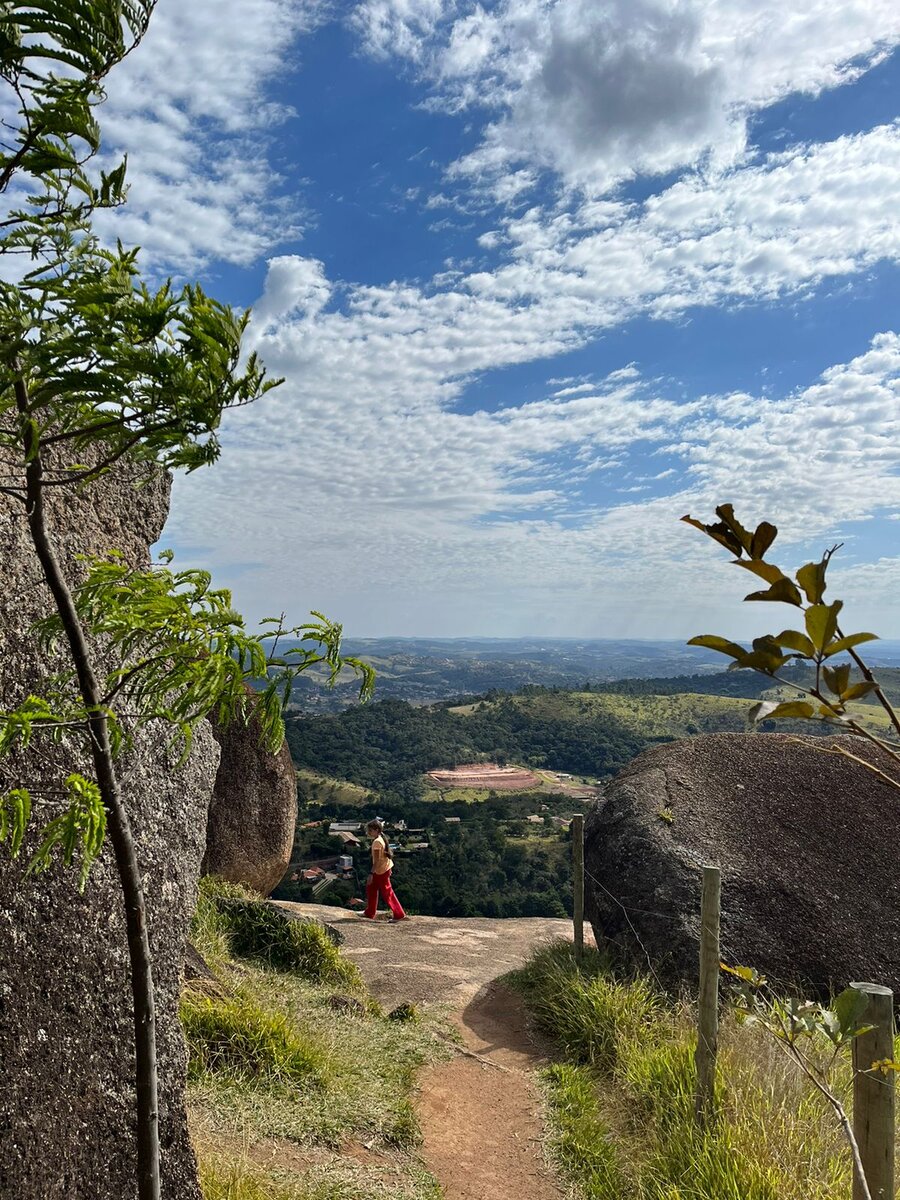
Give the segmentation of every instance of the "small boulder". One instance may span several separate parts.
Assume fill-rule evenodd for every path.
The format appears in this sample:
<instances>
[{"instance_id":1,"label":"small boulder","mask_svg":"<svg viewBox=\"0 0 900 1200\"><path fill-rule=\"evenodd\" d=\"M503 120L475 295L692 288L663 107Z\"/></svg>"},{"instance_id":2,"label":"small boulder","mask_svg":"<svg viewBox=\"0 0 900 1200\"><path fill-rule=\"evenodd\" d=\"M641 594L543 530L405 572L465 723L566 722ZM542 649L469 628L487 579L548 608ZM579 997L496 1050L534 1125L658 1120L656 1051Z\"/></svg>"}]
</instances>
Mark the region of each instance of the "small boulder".
<instances>
[{"instance_id":1,"label":"small boulder","mask_svg":"<svg viewBox=\"0 0 900 1200\"><path fill-rule=\"evenodd\" d=\"M896 774L896 764L870 743L858 737L817 738L772 734L719 734L670 743L642 753L610 783L605 796L588 818L585 831L586 909L599 945L606 943L627 964L647 971L649 964L666 986L697 985L701 865L718 865L722 871L722 957L727 963L753 966L773 981L803 986L822 997L856 979L888 985L900 997L900 877L896 865L896 830L900 812L900 793L859 764L825 750L843 748Z\"/></svg>"},{"instance_id":2,"label":"small boulder","mask_svg":"<svg viewBox=\"0 0 900 1200\"><path fill-rule=\"evenodd\" d=\"M253 715L248 722L236 720L224 727L212 719L213 733L222 751L208 818L206 848L201 872L244 885L267 897L281 880L290 864L297 813L296 776L287 742L274 755L261 744L259 720Z\"/></svg>"}]
</instances>

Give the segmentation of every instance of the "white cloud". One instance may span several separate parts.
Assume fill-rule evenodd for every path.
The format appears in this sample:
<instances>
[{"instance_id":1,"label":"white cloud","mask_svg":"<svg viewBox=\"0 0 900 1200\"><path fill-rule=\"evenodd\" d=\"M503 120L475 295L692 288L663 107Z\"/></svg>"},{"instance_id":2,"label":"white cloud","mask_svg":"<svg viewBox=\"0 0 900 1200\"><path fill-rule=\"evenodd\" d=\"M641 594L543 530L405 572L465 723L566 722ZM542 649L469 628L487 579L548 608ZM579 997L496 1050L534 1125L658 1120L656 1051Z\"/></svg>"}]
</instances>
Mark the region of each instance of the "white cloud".
<instances>
[{"instance_id":1,"label":"white cloud","mask_svg":"<svg viewBox=\"0 0 900 1200\"><path fill-rule=\"evenodd\" d=\"M275 564L240 585L252 608L324 603L356 630L523 632L552 628L548 605L559 605L573 633L640 633L648 628L679 634L679 605L695 632L705 615L736 595L734 575L677 519L685 510L709 516L716 503L731 499L748 520L775 518L789 549L814 538L829 539L840 526L900 505L900 336L881 334L866 352L797 394L776 399L733 395L678 402L639 376L633 364L598 382L565 386L543 400L491 411L464 412L454 404L465 374L512 355L527 352L512 339L503 343L503 307L479 302L469 313L448 295L428 298L400 288L359 291L343 313L307 310L276 323L273 306L256 341L271 369L289 378L284 388L228 422L225 457L216 471L180 482L173 531L179 541L209 546L217 561L267 560ZM613 466L606 502L587 504L581 490L584 478ZM275 262L276 293L297 313L284 277L294 260ZM626 493L651 485L665 494L622 502ZM651 470L629 475L622 454L639 457ZM655 451L667 454L682 467L653 468ZM319 280L318 265L296 261L299 274ZM487 309L494 311L495 325L484 327ZM358 564L361 583L347 585Z\"/></svg>"},{"instance_id":2,"label":"white cloud","mask_svg":"<svg viewBox=\"0 0 900 1200\"><path fill-rule=\"evenodd\" d=\"M458 404L469 381L487 370L553 356L639 312L676 315L693 305L731 303L787 293L900 254L893 199L900 185L900 128L889 126L820 146L798 148L709 181L682 181L641 207L591 202L566 213L535 210L504 226L511 250L497 271L439 281L432 286L341 287L342 308L333 311L322 264L293 255L274 260L253 341L272 371L289 379L257 409L235 414L226 427L226 454L215 472L180 483L173 530L181 541L209 545L216 561L272 560L279 565L240 583L260 607L324 604L356 630L524 632L551 628L562 611L572 633L678 631L680 606L695 629L735 595L734 574L676 518L687 510L710 514L715 504L731 498L750 519L778 519L789 546L898 504L900 339L890 333L798 395L775 398L734 394L677 402L626 363L602 381L564 379L545 400L468 413ZM581 489L606 480L605 499L588 502ZM657 495L623 501L627 489L651 484ZM356 563L366 582L361 591L346 582ZM671 456L663 470L655 451Z\"/></svg>"},{"instance_id":3,"label":"white cloud","mask_svg":"<svg viewBox=\"0 0 900 1200\"><path fill-rule=\"evenodd\" d=\"M900 40L900 11L891 0L759 0L749 7L745 0L578 0L506 0L487 12L479 3L430 0L363 0L354 11L353 22L370 54L406 58L433 90L432 104L455 111L468 109L490 113L479 146L455 164L454 173L491 186L498 200L515 197L535 176L522 167L549 168L567 183L597 194L636 174L663 172L695 164L704 156L720 166L736 160L745 146L748 116L793 91L812 94L848 81L867 69ZM510 196L507 180L513 174L519 183Z\"/></svg>"},{"instance_id":4,"label":"white cloud","mask_svg":"<svg viewBox=\"0 0 900 1200\"><path fill-rule=\"evenodd\" d=\"M127 207L100 220L101 232L144 248L145 257L160 269L187 273L212 260L248 265L299 231L301 215L294 201L286 198L268 157L270 132L287 113L270 100L271 79L289 70L297 54L297 39L325 15L322 0L218 0L214 3L180 3L176 0L160 0L143 45L110 75L107 100L100 115L107 157L128 153L131 190Z\"/></svg>"}]
</instances>

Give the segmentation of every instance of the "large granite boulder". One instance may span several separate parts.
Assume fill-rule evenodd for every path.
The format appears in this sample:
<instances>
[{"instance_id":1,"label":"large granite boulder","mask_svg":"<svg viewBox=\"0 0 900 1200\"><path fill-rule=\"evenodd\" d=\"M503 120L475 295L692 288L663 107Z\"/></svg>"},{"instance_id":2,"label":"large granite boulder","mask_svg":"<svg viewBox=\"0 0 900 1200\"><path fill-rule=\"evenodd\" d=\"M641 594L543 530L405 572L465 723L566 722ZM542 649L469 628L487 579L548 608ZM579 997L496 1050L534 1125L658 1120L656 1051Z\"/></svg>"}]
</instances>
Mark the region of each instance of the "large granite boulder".
<instances>
[{"instance_id":1,"label":"large granite boulder","mask_svg":"<svg viewBox=\"0 0 900 1200\"><path fill-rule=\"evenodd\" d=\"M261 744L259 721L252 715L247 723L237 719L224 727L212 721L213 731L221 750L221 759L209 812L206 847L202 868L204 874L217 875L267 896L281 881L291 861L297 813L297 793L296 774L286 740L277 753L271 753Z\"/></svg>"},{"instance_id":2,"label":"large granite boulder","mask_svg":"<svg viewBox=\"0 0 900 1200\"><path fill-rule=\"evenodd\" d=\"M649 964L666 985L697 984L701 865L718 865L722 871L722 956L726 962L756 967L774 982L799 983L821 996L856 979L889 985L900 997L900 877L896 857L900 793L854 762L822 751L824 746L843 746L891 771L891 760L860 737L798 738L781 734L720 734L675 742L644 752L615 778L585 824L586 910L600 946L606 941L621 960L647 971Z\"/></svg>"},{"instance_id":3,"label":"large granite boulder","mask_svg":"<svg viewBox=\"0 0 900 1200\"><path fill-rule=\"evenodd\" d=\"M132 1004L121 895L109 842L93 869L83 897L78 894L76 871L56 865L41 877L22 877L34 837L20 859L11 863L5 846L0 848L0 1196L44 1200L127 1200L135 1195L134 1082ZM218 762L218 749L208 729L198 731L189 763L177 770L166 729L146 730L120 767L123 791L133 821L146 892L157 997L163 1192L165 1200L199 1200L195 1160L188 1136L184 1099L185 1049L177 1014L184 947L204 845L206 812ZM49 515L70 568L76 554L120 549L129 561L143 564L162 527L168 507L168 481L157 477L135 492L133 471L124 467L81 494L56 499ZM48 608L48 597L31 551L21 510L0 496L0 552L5 570L0 606L0 704L8 708L30 691L39 691L48 667L28 630L33 619ZM35 824L41 824L56 813L59 801L52 793L70 769L91 770L77 752L55 747L24 779L11 762L0 763L0 789L25 781L35 789Z\"/></svg>"}]
</instances>

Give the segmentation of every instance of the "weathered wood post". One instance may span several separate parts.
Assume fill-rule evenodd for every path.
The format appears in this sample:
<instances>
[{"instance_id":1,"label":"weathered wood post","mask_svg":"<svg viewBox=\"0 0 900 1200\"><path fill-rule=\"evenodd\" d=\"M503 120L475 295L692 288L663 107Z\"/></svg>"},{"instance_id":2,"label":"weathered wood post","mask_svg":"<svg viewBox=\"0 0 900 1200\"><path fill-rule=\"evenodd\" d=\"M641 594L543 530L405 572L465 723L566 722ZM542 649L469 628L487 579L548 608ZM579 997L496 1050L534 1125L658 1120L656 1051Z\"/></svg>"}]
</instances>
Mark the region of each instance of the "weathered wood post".
<instances>
[{"instance_id":1,"label":"weathered wood post","mask_svg":"<svg viewBox=\"0 0 900 1200\"><path fill-rule=\"evenodd\" d=\"M895 1076L893 1072L871 1071L872 1063L894 1059L893 993L889 988L866 982L852 982L850 986L866 996L869 1004L862 1016L863 1022L874 1027L852 1041L852 1058L854 1074L853 1095L853 1131L859 1147L861 1161L872 1200L895 1200ZM854 1170L853 1200L862 1200L864 1194L862 1182Z\"/></svg>"},{"instance_id":2,"label":"weathered wood post","mask_svg":"<svg viewBox=\"0 0 900 1200\"><path fill-rule=\"evenodd\" d=\"M584 816L579 814L573 816L571 828L572 838L573 872L574 901L573 908L574 934L574 946L576 961L580 963L583 957L584 935Z\"/></svg>"},{"instance_id":3,"label":"weathered wood post","mask_svg":"<svg viewBox=\"0 0 900 1200\"><path fill-rule=\"evenodd\" d=\"M718 994L720 963L720 917L721 873L718 867L704 866L701 905L698 1037L695 1053L696 1080L695 1113L698 1125L705 1127L715 1115L714 1098L718 1032Z\"/></svg>"}]
</instances>

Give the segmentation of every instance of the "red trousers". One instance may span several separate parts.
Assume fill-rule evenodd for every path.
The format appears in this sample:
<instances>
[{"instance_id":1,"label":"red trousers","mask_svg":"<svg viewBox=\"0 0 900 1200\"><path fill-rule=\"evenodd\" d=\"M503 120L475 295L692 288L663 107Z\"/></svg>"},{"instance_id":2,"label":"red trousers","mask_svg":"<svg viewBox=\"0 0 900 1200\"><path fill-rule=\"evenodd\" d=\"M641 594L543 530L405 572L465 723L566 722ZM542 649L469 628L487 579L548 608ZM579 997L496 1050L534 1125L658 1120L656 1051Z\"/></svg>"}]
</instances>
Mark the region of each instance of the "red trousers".
<instances>
[{"instance_id":1,"label":"red trousers","mask_svg":"<svg viewBox=\"0 0 900 1200\"><path fill-rule=\"evenodd\" d=\"M379 895L389 907L395 919L399 920L405 918L405 913L392 888L391 881L391 870L381 874L372 873L367 884L367 905L364 916L370 918L374 918L378 909L378 903Z\"/></svg>"}]
</instances>

